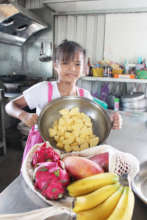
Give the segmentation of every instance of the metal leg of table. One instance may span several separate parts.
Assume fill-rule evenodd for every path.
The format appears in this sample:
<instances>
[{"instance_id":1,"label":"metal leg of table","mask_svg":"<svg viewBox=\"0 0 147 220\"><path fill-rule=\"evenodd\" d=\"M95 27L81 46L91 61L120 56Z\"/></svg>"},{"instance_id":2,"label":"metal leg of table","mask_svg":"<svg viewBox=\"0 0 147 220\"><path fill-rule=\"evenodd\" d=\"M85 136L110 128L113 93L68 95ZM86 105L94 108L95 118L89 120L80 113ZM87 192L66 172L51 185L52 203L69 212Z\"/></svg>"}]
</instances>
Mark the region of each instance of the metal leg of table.
<instances>
[{"instance_id":1,"label":"metal leg of table","mask_svg":"<svg viewBox=\"0 0 147 220\"><path fill-rule=\"evenodd\" d=\"M5 115L4 108L4 102L3 101L0 103L1 107L1 128L2 136L1 147L3 148L3 152L5 156L7 152L6 141L6 134L5 121L5 117L4 113Z\"/></svg>"}]
</instances>

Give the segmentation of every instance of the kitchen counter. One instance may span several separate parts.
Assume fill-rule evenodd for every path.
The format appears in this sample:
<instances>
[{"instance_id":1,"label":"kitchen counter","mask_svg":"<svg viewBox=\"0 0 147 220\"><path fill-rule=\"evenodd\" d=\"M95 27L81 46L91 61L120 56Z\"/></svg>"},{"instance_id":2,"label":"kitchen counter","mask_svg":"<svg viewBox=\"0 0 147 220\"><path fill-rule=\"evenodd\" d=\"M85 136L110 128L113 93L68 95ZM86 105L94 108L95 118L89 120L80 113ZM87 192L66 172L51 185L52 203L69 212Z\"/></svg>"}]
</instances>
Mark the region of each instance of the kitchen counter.
<instances>
[{"instance_id":1,"label":"kitchen counter","mask_svg":"<svg viewBox=\"0 0 147 220\"><path fill-rule=\"evenodd\" d=\"M118 130L112 130L110 135L109 136L106 141L106 144L108 144L118 149L119 150L130 153L137 157L140 162L147 160L147 113L145 112L132 113L130 112L122 112L124 111L120 112L120 113L123 119L123 124L122 129Z\"/></svg>"},{"instance_id":2,"label":"kitchen counter","mask_svg":"<svg viewBox=\"0 0 147 220\"><path fill-rule=\"evenodd\" d=\"M108 144L113 146L120 150L131 153L136 156L139 160L141 162L147 159L147 113L139 113L135 114L131 113L120 112L123 118L124 123L123 124L123 129L117 131L113 130L110 135L106 142ZM26 184L21 175L19 175L0 195L0 213L13 213L24 212L40 208L49 206L43 201L34 193L32 192ZM134 211L133 220L146 220L147 212L147 207L140 199L136 197L136 201Z\"/></svg>"}]
</instances>

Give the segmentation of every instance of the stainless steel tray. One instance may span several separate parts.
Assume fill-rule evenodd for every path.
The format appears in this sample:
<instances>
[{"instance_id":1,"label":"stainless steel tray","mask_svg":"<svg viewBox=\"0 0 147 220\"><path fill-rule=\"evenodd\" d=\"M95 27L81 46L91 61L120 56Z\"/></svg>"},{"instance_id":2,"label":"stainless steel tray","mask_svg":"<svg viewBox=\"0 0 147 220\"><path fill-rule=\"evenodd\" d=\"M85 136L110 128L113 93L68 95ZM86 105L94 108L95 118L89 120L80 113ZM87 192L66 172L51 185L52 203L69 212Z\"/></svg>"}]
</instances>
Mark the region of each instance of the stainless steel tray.
<instances>
[{"instance_id":1,"label":"stainless steel tray","mask_svg":"<svg viewBox=\"0 0 147 220\"><path fill-rule=\"evenodd\" d=\"M147 161L146 161L140 164L140 170L134 178L132 182L132 186L134 191L142 201L146 204L147 204Z\"/></svg>"}]
</instances>

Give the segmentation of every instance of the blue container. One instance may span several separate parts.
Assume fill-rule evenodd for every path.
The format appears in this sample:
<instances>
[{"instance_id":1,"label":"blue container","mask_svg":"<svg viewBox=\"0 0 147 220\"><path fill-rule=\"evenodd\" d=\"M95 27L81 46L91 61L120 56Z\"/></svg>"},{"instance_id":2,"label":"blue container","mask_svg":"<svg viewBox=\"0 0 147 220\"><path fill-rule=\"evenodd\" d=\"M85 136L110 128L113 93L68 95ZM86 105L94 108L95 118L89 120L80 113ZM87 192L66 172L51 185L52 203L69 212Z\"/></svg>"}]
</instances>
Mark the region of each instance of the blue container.
<instances>
[{"instance_id":1,"label":"blue container","mask_svg":"<svg viewBox=\"0 0 147 220\"><path fill-rule=\"evenodd\" d=\"M97 98L93 97L93 101L94 101L98 104L105 109L108 109L108 107L107 103L106 103L103 101Z\"/></svg>"}]
</instances>

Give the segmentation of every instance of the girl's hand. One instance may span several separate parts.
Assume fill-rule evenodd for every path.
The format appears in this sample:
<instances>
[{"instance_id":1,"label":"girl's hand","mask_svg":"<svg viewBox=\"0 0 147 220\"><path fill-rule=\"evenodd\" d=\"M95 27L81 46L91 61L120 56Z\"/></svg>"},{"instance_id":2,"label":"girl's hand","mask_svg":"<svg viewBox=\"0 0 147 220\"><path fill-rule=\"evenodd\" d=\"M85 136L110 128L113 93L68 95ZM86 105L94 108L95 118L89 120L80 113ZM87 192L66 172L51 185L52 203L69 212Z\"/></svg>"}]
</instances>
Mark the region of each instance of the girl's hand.
<instances>
[{"instance_id":1,"label":"girl's hand","mask_svg":"<svg viewBox=\"0 0 147 220\"><path fill-rule=\"evenodd\" d=\"M19 119L26 125L31 128L33 125L37 124L38 115L35 113L29 113L24 111L19 115Z\"/></svg>"},{"instance_id":2,"label":"girl's hand","mask_svg":"<svg viewBox=\"0 0 147 220\"><path fill-rule=\"evenodd\" d=\"M122 126L122 119L121 115L117 112L113 113L110 117L113 124L112 129L120 129Z\"/></svg>"}]
</instances>

